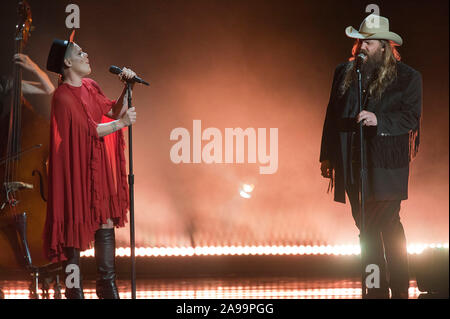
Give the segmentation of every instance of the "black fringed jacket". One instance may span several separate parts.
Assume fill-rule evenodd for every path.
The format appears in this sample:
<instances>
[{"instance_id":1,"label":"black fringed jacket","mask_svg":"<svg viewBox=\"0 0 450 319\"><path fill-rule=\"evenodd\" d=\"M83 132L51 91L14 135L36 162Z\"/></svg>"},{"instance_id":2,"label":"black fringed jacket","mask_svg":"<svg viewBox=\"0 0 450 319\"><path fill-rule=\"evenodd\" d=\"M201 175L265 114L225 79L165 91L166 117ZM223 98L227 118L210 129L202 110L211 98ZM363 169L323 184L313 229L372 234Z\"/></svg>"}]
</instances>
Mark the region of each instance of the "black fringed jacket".
<instances>
[{"instance_id":1,"label":"black fringed jacket","mask_svg":"<svg viewBox=\"0 0 450 319\"><path fill-rule=\"evenodd\" d=\"M397 62L397 78L384 92L380 100L373 99L369 96L364 106L365 110L375 113L378 123L377 127L364 127L364 132L366 144L366 165L367 169L366 200L404 200L408 198L409 163L418 150L422 103L422 78L420 73L403 63ZM332 163L335 174L335 187L334 200L345 204L345 194L346 184L350 179L351 167L350 163L351 157L350 134L357 129L355 118L358 113L357 90L356 80L344 94L340 94L340 89L348 64L354 62L347 62L338 66L335 71L331 93L323 129L320 157L320 161L328 160ZM354 176L358 179L358 172Z\"/></svg>"}]
</instances>

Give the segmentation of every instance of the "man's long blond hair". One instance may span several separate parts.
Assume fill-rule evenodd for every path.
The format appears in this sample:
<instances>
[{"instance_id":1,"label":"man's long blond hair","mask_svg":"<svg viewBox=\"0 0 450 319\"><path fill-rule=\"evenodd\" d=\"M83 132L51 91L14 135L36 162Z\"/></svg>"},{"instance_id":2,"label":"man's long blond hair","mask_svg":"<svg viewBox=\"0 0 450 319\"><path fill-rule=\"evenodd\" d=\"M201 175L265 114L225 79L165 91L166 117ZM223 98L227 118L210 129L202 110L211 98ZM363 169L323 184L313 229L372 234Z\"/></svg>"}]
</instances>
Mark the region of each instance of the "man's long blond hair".
<instances>
[{"instance_id":1,"label":"man's long blond hair","mask_svg":"<svg viewBox=\"0 0 450 319\"><path fill-rule=\"evenodd\" d=\"M369 87L369 95L378 100L379 100L385 90L397 77L397 62L401 60L401 57L396 47L397 45L392 41L380 40L383 49L385 49L382 56L383 61L376 77ZM355 63L349 63L346 72L345 77L340 89L342 96L347 90L356 78ZM352 50L352 55L348 61L354 61L359 53L363 40L357 39L354 44Z\"/></svg>"}]
</instances>

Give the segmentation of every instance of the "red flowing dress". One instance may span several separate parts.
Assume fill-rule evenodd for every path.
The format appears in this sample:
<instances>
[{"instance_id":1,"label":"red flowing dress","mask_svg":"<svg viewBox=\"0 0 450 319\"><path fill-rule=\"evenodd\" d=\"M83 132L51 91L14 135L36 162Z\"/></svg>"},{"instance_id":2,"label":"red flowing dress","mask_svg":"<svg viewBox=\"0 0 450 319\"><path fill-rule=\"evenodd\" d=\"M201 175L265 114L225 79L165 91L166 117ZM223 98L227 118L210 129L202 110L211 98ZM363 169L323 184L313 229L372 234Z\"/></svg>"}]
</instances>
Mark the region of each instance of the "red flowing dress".
<instances>
[{"instance_id":1,"label":"red flowing dress","mask_svg":"<svg viewBox=\"0 0 450 319\"><path fill-rule=\"evenodd\" d=\"M82 79L82 87L75 87L68 84L61 84L55 92L52 101L50 135L49 177L47 211L45 227L43 237L45 256L52 262L62 261L67 259L64 253L63 247L73 247L82 250L89 249L101 224L107 224L107 219L111 219L116 227L123 227L127 221L127 213L129 205L125 158L124 153L125 143L122 129L116 132L100 138L97 133L97 124L108 122L112 120L105 116L111 109L115 102L106 98L95 81L91 79Z\"/></svg>"}]
</instances>

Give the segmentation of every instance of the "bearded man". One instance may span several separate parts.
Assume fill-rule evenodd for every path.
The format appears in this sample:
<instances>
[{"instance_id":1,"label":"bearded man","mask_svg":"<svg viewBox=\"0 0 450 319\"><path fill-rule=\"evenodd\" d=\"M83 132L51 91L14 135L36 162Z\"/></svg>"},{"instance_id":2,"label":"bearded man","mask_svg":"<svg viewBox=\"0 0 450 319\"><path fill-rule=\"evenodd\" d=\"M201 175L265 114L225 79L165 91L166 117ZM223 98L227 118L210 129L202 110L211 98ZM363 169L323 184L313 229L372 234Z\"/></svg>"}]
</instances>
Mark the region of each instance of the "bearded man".
<instances>
[{"instance_id":1,"label":"bearded man","mask_svg":"<svg viewBox=\"0 0 450 319\"><path fill-rule=\"evenodd\" d=\"M408 298L409 279L406 238L399 216L401 201L408 199L409 164L418 151L422 103L422 78L419 72L401 62L397 47L402 45L403 41L399 35L389 31L389 19L371 14L361 24L359 31L351 27L346 28L346 36L356 39L349 62L339 65L335 71L329 103L327 109L322 138L320 157L322 177L330 178L331 185L335 187L334 200L345 204L345 193L350 201L353 217L357 226L361 231L360 196L360 150L359 125L363 125L365 175L365 220L361 245L364 273L367 265L373 264L379 267L380 273L379 287L367 288L366 298L389 298L389 287L393 298ZM358 96L358 85L356 69L356 57L361 53L367 55L361 67L362 79L362 101L363 111L359 113Z\"/></svg>"}]
</instances>

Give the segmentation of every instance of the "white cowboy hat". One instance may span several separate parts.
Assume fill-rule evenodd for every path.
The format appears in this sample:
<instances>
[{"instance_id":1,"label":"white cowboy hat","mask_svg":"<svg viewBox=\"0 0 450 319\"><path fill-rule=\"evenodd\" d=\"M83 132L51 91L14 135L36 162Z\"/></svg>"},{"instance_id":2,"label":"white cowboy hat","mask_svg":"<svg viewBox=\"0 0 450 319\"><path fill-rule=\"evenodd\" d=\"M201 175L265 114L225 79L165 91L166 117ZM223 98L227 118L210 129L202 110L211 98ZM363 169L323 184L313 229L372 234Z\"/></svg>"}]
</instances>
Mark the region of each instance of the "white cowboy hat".
<instances>
[{"instance_id":1,"label":"white cowboy hat","mask_svg":"<svg viewBox=\"0 0 450 319\"><path fill-rule=\"evenodd\" d=\"M391 40L399 46L403 44L402 38L398 34L389 31L389 20L386 18L375 14L371 14L363 21L360 27L359 31L351 26L347 27L345 30L346 35L351 38L360 39L368 39Z\"/></svg>"}]
</instances>

